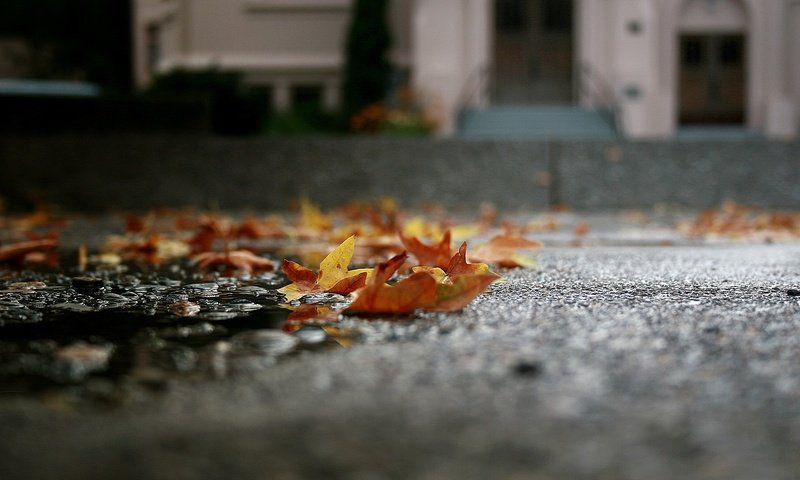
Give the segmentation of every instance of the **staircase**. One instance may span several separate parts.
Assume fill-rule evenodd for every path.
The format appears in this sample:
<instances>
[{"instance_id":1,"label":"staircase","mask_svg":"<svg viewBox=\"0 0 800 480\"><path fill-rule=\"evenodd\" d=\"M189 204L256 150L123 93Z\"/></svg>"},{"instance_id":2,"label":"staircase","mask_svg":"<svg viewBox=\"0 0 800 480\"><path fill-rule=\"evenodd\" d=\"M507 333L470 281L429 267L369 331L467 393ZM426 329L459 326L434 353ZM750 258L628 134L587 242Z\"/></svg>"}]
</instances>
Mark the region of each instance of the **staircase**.
<instances>
[{"instance_id":1,"label":"staircase","mask_svg":"<svg viewBox=\"0 0 800 480\"><path fill-rule=\"evenodd\" d=\"M462 111L459 117L457 136L463 138L507 138L530 139L557 138L578 138L609 139L618 137L614 127L613 117L610 113L571 105L565 106L495 106L483 109L467 109Z\"/></svg>"}]
</instances>

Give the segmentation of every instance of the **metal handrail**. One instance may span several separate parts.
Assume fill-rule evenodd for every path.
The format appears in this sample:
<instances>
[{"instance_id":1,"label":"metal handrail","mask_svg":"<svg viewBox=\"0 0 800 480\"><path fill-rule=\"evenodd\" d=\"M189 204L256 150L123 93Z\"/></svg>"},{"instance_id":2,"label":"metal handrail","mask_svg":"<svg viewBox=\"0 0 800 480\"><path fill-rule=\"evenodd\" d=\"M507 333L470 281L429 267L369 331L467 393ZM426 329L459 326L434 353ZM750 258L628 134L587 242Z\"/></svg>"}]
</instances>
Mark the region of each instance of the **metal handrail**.
<instances>
[{"instance_id":1,"label":"metal handrail","mask_svg":"<svg viewBox=\"0 0 800 480\"><path fill-rule=\"evenodd\" d=\"M467 77L462 86L458 96L456 106L458 111L460 112L469 107L474 106L478 106L481 98L487 99L491 86L491 67L485 64L481 64L476 67Z\"/></svg>"},{"instance_id":2,"label":"metal handrail","mask_svg":"<svg viewBox=\"0 0 800 480\"><path fill-rule=\"evenodd\" d=\"M583 97L585 93L591 104L592 108L597 109L598 106L604 107L610 111L613 117L611 127L619 134L622 130L622 121L620 105L614 90L609 83L588 64L582 63L577 68L579 74L578 83L578 98Z\"/></svg>"}]
</instances>

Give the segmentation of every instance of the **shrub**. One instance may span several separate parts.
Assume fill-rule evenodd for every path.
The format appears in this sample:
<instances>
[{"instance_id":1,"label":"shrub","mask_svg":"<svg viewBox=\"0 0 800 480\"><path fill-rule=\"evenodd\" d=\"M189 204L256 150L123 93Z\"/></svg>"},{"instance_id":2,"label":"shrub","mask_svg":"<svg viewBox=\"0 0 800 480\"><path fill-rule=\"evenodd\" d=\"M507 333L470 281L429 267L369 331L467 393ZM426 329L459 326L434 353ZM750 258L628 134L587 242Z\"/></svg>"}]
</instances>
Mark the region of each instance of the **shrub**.
<instances>
[{"instance_id":1,"label":"shrub","mask_svg":"<svg viewBox=\"0 0 800 480\"><path fill-rule=\"evenodd\" d=\"M241 85L241 76L237 73L212 68L198 71L176 70L156 77L145 93L157 97L204 98L210 106L212 130L216 133L224 135L250 135L262 132L267 116L268 100L262 95L246 92Z\"/></svg>"}]
</instances>

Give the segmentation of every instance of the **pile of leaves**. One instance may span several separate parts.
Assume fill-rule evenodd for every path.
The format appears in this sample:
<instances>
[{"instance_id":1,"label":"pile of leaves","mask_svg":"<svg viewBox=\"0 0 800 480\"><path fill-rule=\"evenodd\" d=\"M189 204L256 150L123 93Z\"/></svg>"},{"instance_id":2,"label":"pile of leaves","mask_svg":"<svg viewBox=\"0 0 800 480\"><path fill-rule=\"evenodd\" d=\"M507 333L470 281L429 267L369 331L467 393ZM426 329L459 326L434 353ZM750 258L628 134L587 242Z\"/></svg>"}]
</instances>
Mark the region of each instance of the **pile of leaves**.
<instances>
[{"instance_id":1,"label":"pile of leaves","mask_svg":"<svg viewBox=\"0 0 800 480\"><path fill-rule=\"evenodd\" d=\"M681 223L677 226L678 230L692 238L718 238L739 239L751 241L776 241L796 239L800 236L800 213L769 210L757 207L741 205L734 202L726 202L719 207L701 211L693 221Z\"/></svg>"},{"instance_id":2,"label":"pile of leaves","mask_svg":"<svg viewBox=\"0 0 800 480\"><path fill-rule=\"evenodd\" d=\"M259 217L255 215L234 216L207 212L161 210L122 217L123 233L106 237L103 247L94 252L81 245L78 254L79 270L123 268L131 262L146 267L181 262L200 274L246 277L262 275L285 275L287 284L278 291L285 296L285 307L294 310L290 320L331 319L341 314L379 315L403 315L418 311L452 311L461 309L501 277L490 269L525 267L535 264L529 253L542 244L524 237L536 226L499 222L492 208L484 207L473 221L458 222L447 216L442 209L431 207L426 214L411 215L400 210L391 198L371 202L354 202L336 210L326 212L308 200L300 200L296 215ZM47 261L52 268L60 268L58 237L66 223L43 210L22 218L0 217L0 263L14 269ZM476 247L468 250L467 241L475 241ZM304 266L318 264L316 271ZM351 263L361 268L350 269Z\"/></svg>"}]
</instances>

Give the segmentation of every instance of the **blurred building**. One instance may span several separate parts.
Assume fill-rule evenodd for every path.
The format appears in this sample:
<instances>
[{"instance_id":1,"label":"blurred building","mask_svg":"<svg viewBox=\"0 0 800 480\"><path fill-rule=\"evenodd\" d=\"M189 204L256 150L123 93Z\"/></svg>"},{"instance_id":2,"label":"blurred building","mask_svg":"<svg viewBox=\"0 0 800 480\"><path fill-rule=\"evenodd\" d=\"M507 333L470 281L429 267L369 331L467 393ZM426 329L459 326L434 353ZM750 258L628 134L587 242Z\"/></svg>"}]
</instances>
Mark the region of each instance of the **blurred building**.
<instances>
[{"instance_id":1,"label":"blurred building","mask_svg":"<svg viewBox=\"0 0 800 480\"><path fill-rule=\"evenodd\" d=\"M405 75L423 100L442 115L442 133L481 136L621 135L632 138L669 138L700 125L710 131L720 126L775 138L795 138L800 122L800 0L393 0L390 17L395 44L390 56L401 78ZM340 104L344 44L350 9L350 0L134 0L135 74L137 85L145 85L155 74L175 68L201 69L211 67L241 71L248 86L268 92L274 109L284 110L300 99L314 98L331 110Z\"/></svg>"}]
</instances>

